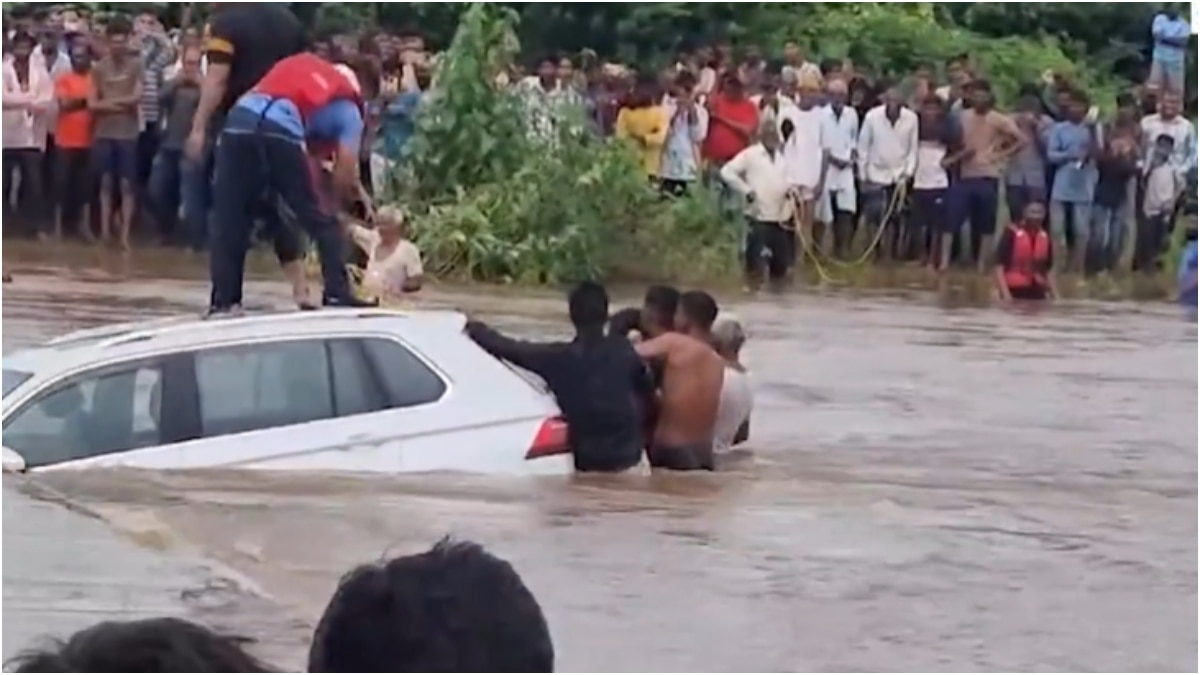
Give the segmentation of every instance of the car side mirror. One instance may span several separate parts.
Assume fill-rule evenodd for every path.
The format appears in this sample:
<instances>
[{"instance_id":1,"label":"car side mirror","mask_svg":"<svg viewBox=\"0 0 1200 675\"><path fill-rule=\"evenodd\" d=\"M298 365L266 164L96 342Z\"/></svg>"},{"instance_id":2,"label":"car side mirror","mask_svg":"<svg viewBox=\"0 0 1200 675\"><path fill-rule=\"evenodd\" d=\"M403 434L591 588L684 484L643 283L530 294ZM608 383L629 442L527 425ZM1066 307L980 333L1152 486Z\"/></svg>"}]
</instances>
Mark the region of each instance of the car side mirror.
<instances>
[{"instance_id":1,"label":"car side mirror","mask_svg":"<svg viewBox=\"0 0 1200 675\"><path fill-rule=\"evenodd\" d=\"M3 446L3 462L2 467L3 473L20 473L25 471L26 467L25 461L21 455L15 451Z\"/></svg>"}]
</instances>

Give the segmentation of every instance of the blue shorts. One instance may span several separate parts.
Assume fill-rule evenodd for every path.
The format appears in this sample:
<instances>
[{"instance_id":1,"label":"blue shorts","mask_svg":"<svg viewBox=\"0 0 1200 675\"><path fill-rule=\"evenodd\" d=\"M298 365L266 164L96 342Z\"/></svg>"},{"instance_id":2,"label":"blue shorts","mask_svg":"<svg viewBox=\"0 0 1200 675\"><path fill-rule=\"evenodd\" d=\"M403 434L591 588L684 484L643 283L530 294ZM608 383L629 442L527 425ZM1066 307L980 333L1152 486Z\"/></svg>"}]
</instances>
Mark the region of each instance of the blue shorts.
<instances>
[{"instance_id":1,"label":"blue shorts","mask_svg":"<svg viewBox=\"0 0 1200 675\"><path fill-rule=\"evenodd\" d=\"M136 180L138 173L138 147L136 139L123 140L96 138L93 142L92 150L93 166L100 177L111 176L132 182Z\"/></svg>"}]
</instances>

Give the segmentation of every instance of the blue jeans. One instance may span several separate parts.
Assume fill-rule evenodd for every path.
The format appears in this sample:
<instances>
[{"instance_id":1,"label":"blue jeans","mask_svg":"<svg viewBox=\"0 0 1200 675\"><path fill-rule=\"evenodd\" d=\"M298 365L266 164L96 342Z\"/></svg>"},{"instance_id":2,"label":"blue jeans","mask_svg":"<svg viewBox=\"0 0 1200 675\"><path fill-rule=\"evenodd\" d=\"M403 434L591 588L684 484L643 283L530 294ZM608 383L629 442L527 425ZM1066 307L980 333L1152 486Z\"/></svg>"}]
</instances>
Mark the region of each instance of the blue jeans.
<instances>
[{"instance_id":1,"label":"blue jeans","mask_svg":"<svg viewBox=\"0 0 1200 675\"><path fill-rule=\"evenodd\" d=\"M177 233L180 203L183 185L182 172L183 157L182 150L164 148L159 150L153 161L147 185L148 205L163 234L172 237Z\"/></svg>"},{"instance_id":2,"label":"blue jeans","mask_svg":"<svg viewBox=\"0 0 1200 675\"><path fill-rule=\"evenodd\" d=\"M1182 94L1186 86L1186 69L1184 61L1182 60L1175 62L1165 62L1156 60L1152 62L1151 70L1148 82L1157 86L1162 90Z\"/></svg>"},{"instance_id":3,"label":"blue jeans","mask_svg":"<svg viewBox=\"0 0 1200 675\"><path fill-rule=\"evenodd\" d=\"M213 204L212 181L214 162L214 146L210 142L205 148L203 158L198 162L184 159L181 172L182 183L181 194L185 222L189 244L197 251L206 250L210 234L209 219Z\"/></svg>"},{"instance_id":4,"label":"blue jeans","mask_svg":"<svg viewBox=\"0 0 1200 675\"><path fill-rule=\"evenodd\" d=\"M1068 211L1070 214L1072 229L1071 250L1074 255L1081 257L1091 244L1092 220L1092 203L1071 203L1051 200L1049 211L1050 233L1060 250L1065 250L1064 244L1068 241L1067 228Z\"/></svg>"},{"instance_id":5,"label":"blue jeans","mask_svg":"<svg viewBox=\"0 0 1200 675\"><path fill-rule=\"evenodd\" d=\"M1128 225L1132 204L1127 202L1115 208L1098 205L1094 206L1092 212L1091 239L1091 249L1104 269L1115 270L1119 263L1128 235Z\"/></svg>"}]
</instances>

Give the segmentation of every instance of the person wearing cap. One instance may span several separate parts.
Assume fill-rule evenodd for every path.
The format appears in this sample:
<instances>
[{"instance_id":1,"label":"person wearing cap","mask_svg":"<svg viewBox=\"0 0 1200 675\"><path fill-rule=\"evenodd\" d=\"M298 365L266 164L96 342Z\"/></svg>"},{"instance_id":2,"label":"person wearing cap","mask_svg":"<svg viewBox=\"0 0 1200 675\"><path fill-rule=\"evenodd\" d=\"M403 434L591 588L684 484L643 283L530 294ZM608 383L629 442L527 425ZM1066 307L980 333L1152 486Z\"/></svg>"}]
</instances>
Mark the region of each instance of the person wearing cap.
<instances>
[{"instance_id":1,"label":"person wearing cap","mask_svg":"<svg viewBox=\"0 0 1200 675\"><path fill-rule=\"evenodd\" d=\"M748 440L750 416L753 408L754 398L749 374L740 360L740 352L746 340L744 328L736 317L726 314L718 317L712 329L713 346L727 364L721 392L714 437L714 449L718 454L727 451Z\"/></svg>"},{"instance_id":2,"label":"person wearing cap","mask_svg":"<svg viewBox=\"0 0 1200 675\"><path fill-rule=\"evenodd\" d=\"M352 293L344 263L342 233L333 214L322 208L306 151L310 144L330 147L333 160L333 187L348 200L361 194L358 157L364 129L363 108L358 80L348 68L340 68L315 55L304 52L281 60L231 108L216 150L216 176L214 186L214 226L210 264L212 283L210 315L236 311L241 307L245 257L255 215L264 209L267 216L277 216L283 208L315 243L320 257L324 287L323 304L341 306L367 306ZM278 224L274 239L280 263L302 265L303 249L288 227ZM269 217L267 222L278 222L279 217ZM312 305L301 301L302 309Z\"/></svg>"}]
</instances>

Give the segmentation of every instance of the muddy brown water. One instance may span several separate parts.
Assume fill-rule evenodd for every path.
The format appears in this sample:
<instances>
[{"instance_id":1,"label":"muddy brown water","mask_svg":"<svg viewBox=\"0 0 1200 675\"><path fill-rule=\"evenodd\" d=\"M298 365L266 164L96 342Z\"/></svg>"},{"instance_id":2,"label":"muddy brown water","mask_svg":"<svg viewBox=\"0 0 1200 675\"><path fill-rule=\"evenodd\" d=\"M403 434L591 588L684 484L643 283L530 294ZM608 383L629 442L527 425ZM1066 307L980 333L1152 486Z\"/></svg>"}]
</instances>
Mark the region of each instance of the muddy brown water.
<instances>
[{"instance_id":1,"label":"muddy brown water","mask_svg":"<svg viewBox=\"0 0 1200 675\"><path fill-rule=\"evenodd\" d=\"M1169 306L1075 305L1031 313L941 308L930 298L793 297L727 300L751 332L746 354L758 391L751 448L718 475L523 479L451 474L375 478L220 472L172 473L112 472L53 476L37 479L107 514L114 525L146 517L254 580L279 608L279 629L302 641L342 573L356 563L421 549L446 534L474 539L513 561L542 603L552 627L560 670L663 671L944 671L977 670L1195 671L1197 667L1197 330ZM200 310L207 291L202 283L28 269L3 288L4 351L69 330L132 318ZM513 331L531 335L563 331L559 300L431 293L428 302L469 307ZM249 290L262 303L285 303L286 290L264 281Z\"/></svg>"}]
</instances>

